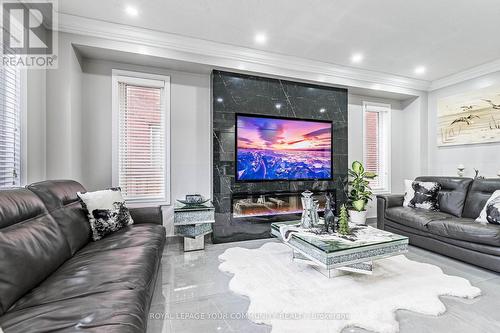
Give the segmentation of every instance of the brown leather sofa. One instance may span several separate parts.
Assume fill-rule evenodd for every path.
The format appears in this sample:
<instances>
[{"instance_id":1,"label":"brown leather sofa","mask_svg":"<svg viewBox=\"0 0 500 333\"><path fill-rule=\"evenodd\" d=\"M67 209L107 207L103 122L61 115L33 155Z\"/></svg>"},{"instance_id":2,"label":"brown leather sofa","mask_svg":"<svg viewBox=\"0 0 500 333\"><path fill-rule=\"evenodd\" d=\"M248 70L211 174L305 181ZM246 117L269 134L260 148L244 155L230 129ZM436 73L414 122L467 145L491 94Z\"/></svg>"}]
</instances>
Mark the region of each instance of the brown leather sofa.
<instances>
[{"instance_id":1,"label":"brown leather sofa","mask_svg":"<svg viewBox=\"0 0 500 333\"><path fill-rule=\"evenodd\" d=\"M403 207L404 195L377 195L377 225L379 229L383 229L409 237L410 244L423 248L469 263L495 271L500 273L500 225L486 224L475 222L486 202L493 192L500 189L500 179L484 179L474 180L469 178L447 177L419 177L415 180L439 182L442 188L439 194L440 211L435 212L422 209Z\"/></svg>"},{"instance_id":2,"label":"brown leather sofa","mask_svg":"<svg viewBox=\"0 0 500 333\"><path fill-rule=\"evenodd\" d=\"M82 185L74 181L59 180L36 183L25 188L0 191L0 326L5 333L56 332L145 332L149 308L166 238L159 208L131 209L134 224L96 242L91 241L89 223L76 195L78 191L85 191Z\"/></svg>"}]
</instances>

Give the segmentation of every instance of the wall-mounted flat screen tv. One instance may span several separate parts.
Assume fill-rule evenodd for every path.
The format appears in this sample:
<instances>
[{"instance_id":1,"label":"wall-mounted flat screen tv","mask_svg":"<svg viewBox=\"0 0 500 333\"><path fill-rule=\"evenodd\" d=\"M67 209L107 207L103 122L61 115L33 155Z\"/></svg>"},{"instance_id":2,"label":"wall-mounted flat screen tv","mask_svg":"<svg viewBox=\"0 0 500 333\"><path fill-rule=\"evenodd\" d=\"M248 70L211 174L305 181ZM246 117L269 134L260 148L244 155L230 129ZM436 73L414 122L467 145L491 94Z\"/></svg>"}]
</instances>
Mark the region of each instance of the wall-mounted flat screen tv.
<instances>
[{"instance_id":1,"label":"wall-mounted flat screen tv","mask_svg":"<svg viewBox=\"0 0 500 333\"><path fill-rule=\"evenodd\" d=\"M331 180L333 167L332 158L332 140L333 134L331 121L310 120L241 114L236 114L236 181L249 181L316 180Z\"/></svg>"}]
</instances>

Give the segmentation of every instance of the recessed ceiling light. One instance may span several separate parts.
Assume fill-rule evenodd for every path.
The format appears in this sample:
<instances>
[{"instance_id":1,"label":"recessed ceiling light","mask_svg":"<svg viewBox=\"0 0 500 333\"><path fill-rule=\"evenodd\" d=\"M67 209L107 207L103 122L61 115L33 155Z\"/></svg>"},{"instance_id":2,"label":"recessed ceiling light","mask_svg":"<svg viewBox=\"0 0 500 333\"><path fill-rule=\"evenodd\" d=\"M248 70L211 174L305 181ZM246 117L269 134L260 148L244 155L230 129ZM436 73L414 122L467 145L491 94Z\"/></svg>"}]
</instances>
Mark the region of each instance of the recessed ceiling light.
<instances>
[{"instance_id":1,"label":"recessed ceiling light","mask_svg":"<svg viewBox=\"0 0 500 333\"><path fill-rule=\"evenodd\" d=\"M424 66L417 66L414 71L415 74L420 75L425 73L426 71L426 67Z\"/></svg>"},{"instance_id":2,"label":"recessed ceiling light","mask_svg":"<svg viewBox=\"0 0 500 333\"><path fill-rule=\"evenodd\" d=\"M321 113L327 112L326 111L326 109L324 108L322 108L318 111Z\"/></svg>"},{"instance_id":3,"label":"recessed ceiling light","mask_svg":"<svg viewBox=\"0 0 500 333\"><path fill-rule=\"evenodd\" d=\"M364 58L362 54L360 53L356 53L351 56L351 62L355 64L360 63L363 59Z\"/></svg>"},{"instance_id":4,"label":"recessed ceiling light","mask_svg":"<svg viewBox=\"0 0 500 333\"><path fill-rule=\"evenodd\" d=\"M265 33L257 33L254 38L256 43L259 44L265 44L267 41L267 37Z\"/></svg>"},{"instance_id":5,"label":"recessed ceiling light","mask_svg":"<svg viewBox=\"0 0 500 333\"><path fill-rule=\"evenodd\" d=\"M223 102L223 98L219 97L216 99L217 102L222 103Z\"/></svg>"},{"instance_id":6,"label":"recessed ceiling light","mask_svg":"<svg viewBox=\"0 0 500 333\"><path fill-rule=\"evenodd\" d=\"M138 16L139 12L137 8L129 5L125 7L125 12L130 16L134 16L132 17Z\"/></svg>"},{"instance_id":7,"label":"recessed ceiling light","mask_svg":"<svg viewBox=\"0 0 500 333\"><path fill-rule=\"evenodd\" d=\"M279 110L280 108L281 110L282 105L280 103L276 103L275 106L275 108Z\"/></svg>"}]
</instances>

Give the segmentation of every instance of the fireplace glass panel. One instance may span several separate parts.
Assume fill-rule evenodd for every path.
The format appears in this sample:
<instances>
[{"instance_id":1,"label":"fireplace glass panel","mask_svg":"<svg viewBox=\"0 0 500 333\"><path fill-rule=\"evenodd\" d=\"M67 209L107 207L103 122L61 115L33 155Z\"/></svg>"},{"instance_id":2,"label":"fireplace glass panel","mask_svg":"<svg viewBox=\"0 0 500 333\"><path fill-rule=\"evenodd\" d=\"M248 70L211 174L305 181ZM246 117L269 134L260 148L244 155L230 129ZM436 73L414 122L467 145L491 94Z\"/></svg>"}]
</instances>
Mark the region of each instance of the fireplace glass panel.
<instances>
[{"instance_id":1,"label":"fireplace glass panel","mask_svg":"<svg viewBox=\"0 0 500 333\"><path fill-rule=\"evenodd\" d=\"M300 215L302 212L301 193L268 193L266 194L262 194L234 195L232 199L232 210L233 218L259 217L270 216L286 215L295 214ZM316 192L313 196L319 203L319 211L323 212L325 208L326 200L324 192Z\"/></svg>"}]
</instances>

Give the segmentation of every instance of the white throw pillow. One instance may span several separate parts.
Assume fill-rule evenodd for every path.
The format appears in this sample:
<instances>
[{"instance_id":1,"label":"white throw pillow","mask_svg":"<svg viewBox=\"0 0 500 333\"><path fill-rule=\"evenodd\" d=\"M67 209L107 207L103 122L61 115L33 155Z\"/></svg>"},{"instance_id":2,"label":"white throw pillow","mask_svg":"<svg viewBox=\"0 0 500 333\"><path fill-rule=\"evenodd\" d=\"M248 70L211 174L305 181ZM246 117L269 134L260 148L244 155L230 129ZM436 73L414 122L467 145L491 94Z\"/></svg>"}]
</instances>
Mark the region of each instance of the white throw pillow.
<instances>
[{"instance_id":1,"label":"white throw pillow","mask_svg":"<svg viewBox=\"0 0 500 333\"><path fill-rule=\"evenodd\" d=\"M120 188L111 188L111 189L92 192L80 193L79 191L77 194L81 201L82 207L87 210L88 217L92 232L92 239L95 241L99 240L105 236L123 228L129 225L133 224L133 220L122 196Z\"/></svg>"},{"instance_id":2,"label":"white throw pillow","mask_svg":"<svg viewBox=\"0 0 500 333\"><path fill-rule=\"evenodd\" d=\"M490 212L496 209L497 213L500 209L500 190L496 190L490 197L486 203L480 214L480 215L476 220L476 222L485 223L489 223L498 224L498 217L496 216L488 216L488 209Z\"/></svg>"},{"instance_id":3,"label":"white throw pillow","mask_svg":"<svg viewBox=\"0 0 500 333\"><path fill-rule=\"evenodd\" d=\"M403 205L404 207L408 207L410 202L414 197L415 196L415 192L412 186L413 182L413 180L404 179L405 189L405 193Z\"/></svg>"}]
</instances>

